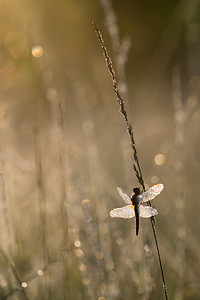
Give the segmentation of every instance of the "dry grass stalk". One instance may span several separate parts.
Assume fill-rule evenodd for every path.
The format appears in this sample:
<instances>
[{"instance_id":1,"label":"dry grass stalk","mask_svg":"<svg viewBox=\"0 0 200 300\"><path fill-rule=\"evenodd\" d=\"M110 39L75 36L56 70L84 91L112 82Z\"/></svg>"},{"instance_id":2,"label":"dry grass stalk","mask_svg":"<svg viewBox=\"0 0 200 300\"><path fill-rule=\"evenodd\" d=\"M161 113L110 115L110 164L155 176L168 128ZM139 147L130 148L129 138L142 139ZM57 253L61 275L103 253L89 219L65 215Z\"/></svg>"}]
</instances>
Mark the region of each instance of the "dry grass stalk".
<instances>
[{"instance_id":1,"label":"dry grass stalk","mask_svg":"<svg viewBox=\"0 0 200 300\"><path fill-rule=\"evenodd\" d=\"M143 191L145 191L145 187L143 178L139 161L137 153L136 146L134 138L132 125L130 123L128 117L127 112L125 108L125 104L123 99L118 89L116 75L112 65L112 61L108 54L107 49L106 49L102 35L95 22L93 20L93 25L97 36L99 40L105 59L107 67L108 70L111 76L114 91L118 101L120 108L120 112L123 116L125 120L127 128L127 131L131 142L131 146L133 150L133 159L134 157L133 166L138 182L142 185ZM165 281L164 272L162 264L160 252L157 238L155 225L155 221L153 217L151 217L151 221L155 242L160 266L163 285L166 300L168 299L167 287Z\"/></svg>"}]
</instances>

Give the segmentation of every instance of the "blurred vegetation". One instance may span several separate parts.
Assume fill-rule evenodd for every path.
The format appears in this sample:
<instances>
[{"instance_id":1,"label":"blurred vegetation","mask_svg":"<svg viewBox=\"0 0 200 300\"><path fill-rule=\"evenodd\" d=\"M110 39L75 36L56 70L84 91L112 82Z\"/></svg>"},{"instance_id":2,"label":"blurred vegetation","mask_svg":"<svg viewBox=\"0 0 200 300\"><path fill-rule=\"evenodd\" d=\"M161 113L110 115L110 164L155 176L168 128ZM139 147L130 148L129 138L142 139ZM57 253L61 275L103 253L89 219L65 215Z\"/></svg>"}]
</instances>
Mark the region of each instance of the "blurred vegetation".
<instances>
[{"instance_id":1,"label":"blurred vegetation","mask_svg":"<svg viewBox=\"0 0 200 300\"><path fill-rule=\"evenodd\" d=\"M131 194L132 188L138 185L132 166L132 153L125 125L119 110L102 52L92 25L93 18L101 30L108 50L114 64L130 120L133 125L136 144L146 188L161 181L166 189L151 203L160 212L156 218L156 227L170 300L200 300L200 274L199 261L200 237L198 224L200 151L199 133L200 123L200 1L117 1L104 0L94 1L20 1L2 0L0 4L0 152L0 299L71 299L75 300L92 299L104 300L119 299L164 299L160 271L150 221L142 219L139 237L135 236L134 220L110 219L109 210L123 205L115 187L120 185L127 194Z\"/></svg>"}]
</instances>

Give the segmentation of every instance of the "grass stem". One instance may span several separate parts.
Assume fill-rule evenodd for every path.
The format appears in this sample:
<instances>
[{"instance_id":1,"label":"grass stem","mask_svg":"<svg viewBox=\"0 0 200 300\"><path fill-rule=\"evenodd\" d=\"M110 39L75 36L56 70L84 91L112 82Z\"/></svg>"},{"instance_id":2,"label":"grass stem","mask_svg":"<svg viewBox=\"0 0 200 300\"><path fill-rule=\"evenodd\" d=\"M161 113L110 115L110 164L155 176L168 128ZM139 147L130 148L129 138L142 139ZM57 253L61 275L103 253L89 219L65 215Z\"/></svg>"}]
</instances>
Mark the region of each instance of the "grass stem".
<instances>
[{"instance_id":1,"label":"grass stem","mask_svg":"<svg viewBox=\"0 0 200 300\"><path fill-rule=\"evenodd\" d=\"M118 103L120 107L120 112L123 116L125 120L126 125L128 134L131 142L131 146L133 150L133 167L138 181L141 185L144 191L145 191L145 187L143 178L139 161L134 137L133 130L131 123L129 121L127 112L125 108L125 104L123 99L119 92L115 72L112 65L112 61L108 54L107 49L106 49L102 35L95 22L93 20L93 25L97 36L99 40L101 47L102 48L108 70L111 76L114 91L117 98ZM163 285L163 287L165 295L165 299L168 300L167 286L166 285L163 267L157 238L155 226L155 220L152 216L151 221L151 223L155 242L157 251L161 273Z\"/></svg>"}]
</instances>

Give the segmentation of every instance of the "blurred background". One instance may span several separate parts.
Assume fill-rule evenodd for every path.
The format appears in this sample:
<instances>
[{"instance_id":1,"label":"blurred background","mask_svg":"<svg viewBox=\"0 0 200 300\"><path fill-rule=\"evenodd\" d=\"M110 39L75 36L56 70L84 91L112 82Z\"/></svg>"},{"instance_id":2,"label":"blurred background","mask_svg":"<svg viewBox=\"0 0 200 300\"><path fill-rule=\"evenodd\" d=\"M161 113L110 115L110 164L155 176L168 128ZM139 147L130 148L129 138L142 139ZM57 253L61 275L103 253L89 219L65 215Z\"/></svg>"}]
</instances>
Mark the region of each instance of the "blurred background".
<instances>
[{"instance_id":1,"label":"blurred background","mask_svg":"<svg viewBox=\"0 0 200 300\"><path fill-rule=\"evenodd\" d=\"M97 38L91 21L95 20L102 34L118 78L118 87L124 98L129 119L133 126L135 141L146 188L162 181L165 190L151 204L160 212L156 218L156 229L168 291L169 299L181 300L200 299L200 270L199 195L200 143L199 139L200 117L200 0L160 1L132 1L106 0L46 1L2 0L0 6L0 216L0 299L65 299L69 300L164 299L161 275L150 219L141 220L140 234L136 238L134 220L110 219L109 210L124 205L115 187L120 186L130 196L134 187L138 185L132 164L133 156L126 127L113 91L112 82Z\"/></svg>"}]
</instances>

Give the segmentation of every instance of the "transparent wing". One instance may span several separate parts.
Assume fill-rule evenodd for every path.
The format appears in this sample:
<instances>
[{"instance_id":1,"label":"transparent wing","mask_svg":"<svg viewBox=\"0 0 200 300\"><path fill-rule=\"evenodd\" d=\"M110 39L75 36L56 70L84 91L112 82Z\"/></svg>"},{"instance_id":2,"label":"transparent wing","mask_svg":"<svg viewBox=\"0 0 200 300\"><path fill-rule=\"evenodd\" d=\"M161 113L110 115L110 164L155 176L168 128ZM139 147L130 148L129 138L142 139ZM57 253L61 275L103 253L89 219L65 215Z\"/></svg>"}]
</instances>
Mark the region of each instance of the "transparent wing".
<instances>
[{"instance_id":1,"label":"transparent wing","mask_svg":"<svg viewBox=\"0 0 200 300\"><path fill-rule=\"evenodd\" d=\"M110 216L114 218L116 217L125 218L133 218L135 216L134 207L133 205L128 205L120 208L116 208L110 211Z\"/></svg>"},{"instance_id":2,"label":"transparent wing","mask_svg":"<svg viewBox=\"0 0 200 300\"><path fill-rule=\"evenodd\" d=\"M146 206L140 205L139 212L140 217L147 218L154 216L158 214L157 210L149 206Z\"/></svg>"},{"instance_id":3,"label":"transparent wing","mask_svg":"<svg viewBox=\"0 0 200 300\"><path fill-rule=\"evenodd\" d=\"M122 188L117 187L117 191L118 191L120 195L123 199L126 204L131 204L131 201L128 195L124 193L121 189Z\"/></svg>"},{"instance_id":4,"label":"transparent wing","mask_svg":"<svg viewBox=\"0 0 200 300\"><path fill-rule=\"evenodd\" d=\"M162 190L163 190L164 186L164 185L160 183L158 184L157 184L153 186L147 191L142 194L141 193L142 198L141 203L144 202L145 202L149 201L153 199L158 195L159 195Z\"/></svg>"}]
</instances>

